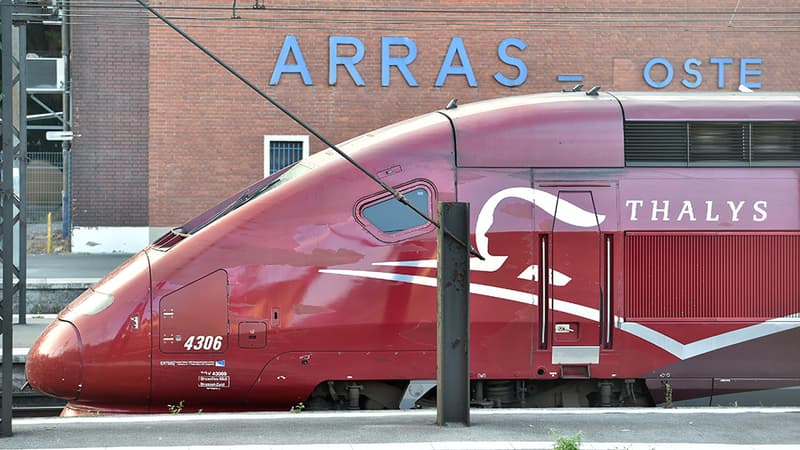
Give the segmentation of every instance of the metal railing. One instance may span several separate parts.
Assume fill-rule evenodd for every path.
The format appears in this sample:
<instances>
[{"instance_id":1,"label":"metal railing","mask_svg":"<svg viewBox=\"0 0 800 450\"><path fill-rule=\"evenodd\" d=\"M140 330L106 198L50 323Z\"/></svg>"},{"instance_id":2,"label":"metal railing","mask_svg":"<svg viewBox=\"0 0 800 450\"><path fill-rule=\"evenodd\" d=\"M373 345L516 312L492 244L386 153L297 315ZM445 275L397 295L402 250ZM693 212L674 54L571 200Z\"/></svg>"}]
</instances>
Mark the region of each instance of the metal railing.
<instances>
[{"instance_id":1,"label":"metal railing","mask_svg":"<svg viewBox=\"0 0 800 450\"><path fill-rule=\"evenodd\" d=\"M63 214L62 204L63 192L63 167L62 152L28 152L27 157L27 223L32 224L42 224L47 223L48 213L52 213L52 221L61 222Z\"/></svg>"}]
</instances>

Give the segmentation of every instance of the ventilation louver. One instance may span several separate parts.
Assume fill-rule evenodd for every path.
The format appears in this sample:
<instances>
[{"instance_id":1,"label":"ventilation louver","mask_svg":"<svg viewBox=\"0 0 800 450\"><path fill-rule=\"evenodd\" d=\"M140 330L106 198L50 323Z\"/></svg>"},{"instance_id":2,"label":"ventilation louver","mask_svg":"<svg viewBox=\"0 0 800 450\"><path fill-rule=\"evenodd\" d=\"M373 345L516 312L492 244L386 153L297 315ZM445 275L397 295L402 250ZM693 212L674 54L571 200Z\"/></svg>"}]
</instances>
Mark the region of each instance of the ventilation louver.
<instances>
[{"instance_id":1,"label":"ventilation louver","mask_svg":"<svg viewBox=\"0 0 800 450\"><path fill-rule=\"evenodd\" d=\"M626 166L757 166L800 165L800 122L625 122L625 150Z\"/></svg>"}]
</instances>

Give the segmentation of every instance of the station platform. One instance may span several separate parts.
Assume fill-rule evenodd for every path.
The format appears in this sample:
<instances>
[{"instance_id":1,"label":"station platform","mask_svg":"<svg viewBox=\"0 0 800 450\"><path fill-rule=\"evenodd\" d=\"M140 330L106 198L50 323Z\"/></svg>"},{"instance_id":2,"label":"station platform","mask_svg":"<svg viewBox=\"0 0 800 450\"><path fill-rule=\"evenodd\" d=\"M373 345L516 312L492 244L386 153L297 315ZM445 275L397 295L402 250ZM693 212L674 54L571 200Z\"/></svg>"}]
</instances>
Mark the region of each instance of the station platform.
<instances>
[{"instance_id":1,"label":"station platform","mask_svg":"<svg viewBox=\"0 0 800 450\"><path fill-rule=\"evenodd\" d=\"M101 255L87 254L39 254L37 255L27 255L27 300L28 306L24 324L20 324L19 313L14 313L13 340L15 362L23 362L28 349L48 324L55 319L58 312L82 292L93 285L107 274L132 256L128 254L105 254Z\"/></svg>"},{"instance_id":2,"label":"station platform","mask_svg":"<svg viewBox=\"0 0 800 450\"><path fill-rule=\"evenodd\" d=\"M28 282L47 283L53 284L60 283L94 283L123 262L131 257L131 254L95 254L62 253L58 254L27 254L27 274Z\"/></svg>"},{"instance_id":3,"label":"station platform","mask_svg":"<svg viewBox=\"0 0 800 450\"><path fill-rule=\"evenodd\" d=\"M101 255L87 254L31 254L27 256L26 273L26 313L39 314L56 313L63 309L68 303L130 257L130 254L105 254ZM19 305L15 304L15 313Z\"/></svg>"},{"instance_id":4,"label":"station platform","mask_svg":"<svg viewBox=\"0 0 800 450\"><path fill-rule=\"evenodd\" d=\"M91 254L28 254L27 258L26 287L26 314L22 318L18 313L18 302L14 302L14 310L12 336L13 346L12 371L14 391L14 411L33 410L42 411L56 408L64 403L41 396L34 392L21 392L22 388L25 384L25 365L29 349L45 328L56 318L57 314L76 297L126 260L132 255L125 254L95 255Z\"/></svg>"},{"instance_id":5,"label":"station platform","mask_svg":"<svg viewBox=\"0 0 800 450\"><path fill-rule=\"evenodd\" d=\"M672 409L650 408L646 409L472 409L470 427L456 426L442 427L435 425L436 411L431 409L407 411L266 413L99 416L80 418L17 419L13 421L13 436L0 439L0 448L37 449L65 448L118 449L144 448L159 449L285 449L402 449L406 450L449 449L553 449L573 447L553 447L558 437L571 438L579 433L581 440L580 449L627 450L786 450L800 448L800 408L734 408Z\"/></svg>"}]
</instances>

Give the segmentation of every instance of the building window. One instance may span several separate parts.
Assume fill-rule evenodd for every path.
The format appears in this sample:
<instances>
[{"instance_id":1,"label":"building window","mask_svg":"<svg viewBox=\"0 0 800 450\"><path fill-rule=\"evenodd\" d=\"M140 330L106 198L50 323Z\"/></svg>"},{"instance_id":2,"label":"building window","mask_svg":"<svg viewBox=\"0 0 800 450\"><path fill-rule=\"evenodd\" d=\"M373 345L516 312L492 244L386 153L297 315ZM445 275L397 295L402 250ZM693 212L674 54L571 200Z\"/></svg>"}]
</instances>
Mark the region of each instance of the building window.
<instances>
[{"instance_id":1,"label":"building window","mask_svg":"<svg viewBox=\"0 0 800 450\"><path fill-rule=\"evenodd\" d=\"M298 135L289 136L285 135L268 135L264 137L264 176L266 177L273 173L306 157L309 155L309 140L308 136Z\"/></svg>"}]
</instances>

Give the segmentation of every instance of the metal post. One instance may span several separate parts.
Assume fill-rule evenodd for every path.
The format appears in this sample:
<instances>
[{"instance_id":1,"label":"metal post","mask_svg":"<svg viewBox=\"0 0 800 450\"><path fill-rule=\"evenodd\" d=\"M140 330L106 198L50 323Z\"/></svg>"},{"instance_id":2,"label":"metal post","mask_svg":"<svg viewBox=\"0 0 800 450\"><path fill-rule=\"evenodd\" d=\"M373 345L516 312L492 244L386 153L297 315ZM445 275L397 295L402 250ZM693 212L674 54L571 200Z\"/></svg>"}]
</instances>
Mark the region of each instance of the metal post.
<instances>
[{"instance_id":1,"label":"metal post","mask_svg":"<svg viewBox=\"0 0 800 450\"><path fill-rule=\"evenodd\" d=\"M18 21L13 24L13 50L12 67L14 102L13 108L14 114L14 131L16 138L14 144L14 167L18 169L19 186L13 199L16 208L13 223L17 227L16 246L17 251L14 255L14 263L17 279L15 291L18 299L18 323L23 325L27 323L26 319L27 307L26 297L27 249L27 146L28 139L27 128L27 72L26 67L27 57L27 21Z\"/></svg>"},{"instance_id":2,"label":"metal post","mask_svg":"<svg viewBox=\"0 0 800 450\"><path fill-rule=\"evenodd\" d=\"M439 216L441 223L438 235L437 320L437 424L441 426L456 425L470 426L469 340L469 248L464 246L462 242L469 242L469 204L460 202L439 202Z\"/></svg>"},{"instance_id":3,"label":"metal post","mask_svg":"<svg viewBox=\"0 0 800 450\"><path fill-rule=\"evenodd\" d=\"M64 76L65 84L62 96L63 124L63 132L72 131L72 126L71 57L71 39L70 6L68 2L63 2L62 9L62 56L64 63ZM71 162L71 140L63 140L62 145L63 183L62 194L62 235L65 240L67 250L71 248L71 183L72 179Z\"/></svg>"},{"instance_id":4,"label":"metal post","mask_svg":"<svg viewBox=\"0 0 800 450\"><path fill-rule=\"evenodd\" d=\"M2 422L0 422L0 436L12 436L12 383L13 343L12 334L14 282L13 253L13 217L14 213L13 198L13 163L14 151L12 91L13 87L12 72L12 17L13 13L11 0L3 0L0 6L0 25L2 29L2 91L4 97L2 103L2 168L0 184L0 201L2 201L2 237L3 289L2 312L2 371L3 375L2 386Z\"/></svg>"}]
</instances>

